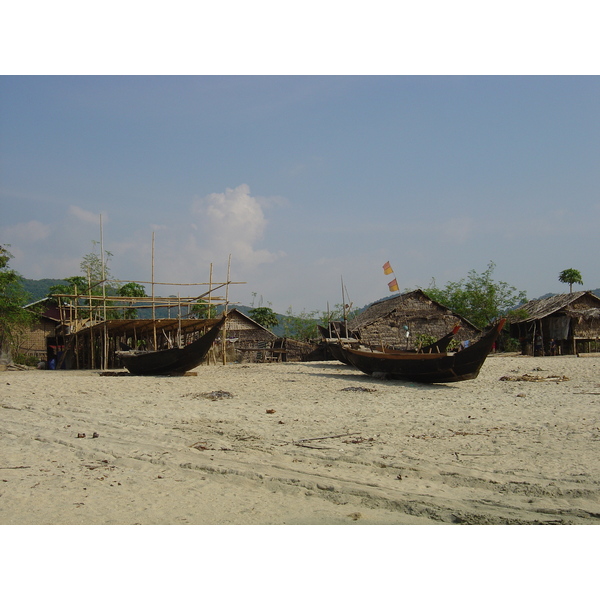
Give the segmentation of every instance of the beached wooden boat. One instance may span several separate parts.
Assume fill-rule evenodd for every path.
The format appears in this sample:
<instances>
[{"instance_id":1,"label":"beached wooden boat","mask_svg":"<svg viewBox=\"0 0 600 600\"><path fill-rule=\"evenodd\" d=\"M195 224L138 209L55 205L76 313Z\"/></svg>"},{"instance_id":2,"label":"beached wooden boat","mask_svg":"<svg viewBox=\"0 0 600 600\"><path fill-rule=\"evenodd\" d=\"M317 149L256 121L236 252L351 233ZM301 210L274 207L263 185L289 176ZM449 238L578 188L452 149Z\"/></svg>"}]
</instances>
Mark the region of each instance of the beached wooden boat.
<instances>
[{"instance_id":1,"label":"beached wooden boat","mask_svg":"<svg viewBox=\"0 0 600 600\"><path fill-rule=\"evenodd\" d=\"M325 349L325 353L337 360L345 364L349 364L342 352L340 347L341 345L354 347L353 346L359 344L359 340L355 338L354 333L348 332L346 321L330 321L326 327L317 324L318 329L321 334L323 339L322 343Z\"/></svg>"},{"instance_id":2,"label":"beached wooden boat","mask_svg":"<svg viewBox=\"0 0 600 600\"><path fill-rule=\"evenodd\" d=\"M419 348L408 350L397 349L392 347L383 346L371 346L371 350L396 354L432 353L440 353L445 352L457 333L461 329L460 325L456 325L453 330L435 342Z\"/></svg>"},{"instance_id":3,"label":"beached wooden boat","mask_svg":"<svg viewBox=\"0 0 600 600\"><path fill-rule=\"evenodd\" d=\"M116 353L120 358L125 368L135 375L163 375L184 373L196 367L203 361L219 333L221 328L225 321L225 316L209 330L204 336L184 347L147 352L134 350L130 348Z\"/></svg>"},{"instance_id":4,"label":"beached wooden boat","mask_svg":"<svg viewBox=\"0 0 600 600\"><path fill-rule=\"evenodd\" d=\"M351 364L368 375L385 378L406 380L425 383L440 383L462 381L476 378L505 322L504 318L478 341L470 346L458 352L453 353L445 352L397 352L366 350L360 350L349 348L344 348L344 355Z\"/></svg>"},{"instance_id":5,"label":"beached wooden boat","mask_svg":"<svg viewBox=\"0 0 600 600\"><path fill-rule=\"evenodd\" d=\"M433 343L414 350L402 350L384 346L371 346L367 350L397 354L432 353L445 352L457 333L460 329L460 325L456 325L452 331ZM345 348L361 349L358 345L360 342L356 339L340 339L336 340L326 340L329 351L334 358L346 364L351 364L344 352Z\"/></svg>"}]
</instances>

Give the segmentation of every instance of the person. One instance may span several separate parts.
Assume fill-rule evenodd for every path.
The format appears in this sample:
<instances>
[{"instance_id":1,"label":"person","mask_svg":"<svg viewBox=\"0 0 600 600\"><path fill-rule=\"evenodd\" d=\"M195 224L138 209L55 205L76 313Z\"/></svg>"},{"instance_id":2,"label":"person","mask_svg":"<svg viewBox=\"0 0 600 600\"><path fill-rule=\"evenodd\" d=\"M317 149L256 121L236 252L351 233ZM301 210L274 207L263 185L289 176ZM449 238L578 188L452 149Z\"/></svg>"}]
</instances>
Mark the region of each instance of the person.
<instances>
[{"instance_id":1,"label":"person","mask_svg":"<svg viewBox=\"0 0 600 600\"><path fill-rule=\"evenodd\" d=\"M535 337L534 348L534 355L538 356L542 356L544 355L543 350L543 339L541 335L541 333L537 333Z\"/></svg>"},{"instance_id":2,"label":"person","mask_svg":"<svg viewBox=\"0 0 600 600\"><path fill-rule=\"evenodd\" d=\"M550 342L550 353L553 357L554 356L557 354L557 344L555 339L553 337Z\"/></svg>"},{"instance_id":3,"label":"person","mask_svg":"<svg viewBox=\"0 0 600 600\"><path fill-rule=\"evenodd\" d=\"M521 354L526 356L527 352L527 339L524 335L519 338L519 341L521 349Z\"/></svg>"}]
</instances>

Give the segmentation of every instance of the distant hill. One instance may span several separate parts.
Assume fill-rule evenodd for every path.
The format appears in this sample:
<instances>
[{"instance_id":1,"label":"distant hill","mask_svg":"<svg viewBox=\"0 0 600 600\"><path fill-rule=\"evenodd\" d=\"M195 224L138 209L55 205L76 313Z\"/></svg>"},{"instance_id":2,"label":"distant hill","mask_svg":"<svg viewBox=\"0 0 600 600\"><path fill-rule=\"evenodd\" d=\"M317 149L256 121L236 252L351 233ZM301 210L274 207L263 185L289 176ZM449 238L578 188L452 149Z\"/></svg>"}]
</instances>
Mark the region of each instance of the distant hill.
<instances>
[{"instance_id":1,"label":"distant hill","mask_svg":"<svg viewBox=\"0 0 600 600\"><path fill-rule=\"evenodd\" d=\"M66 284L66 280L56 279L42 279L38 280L26 279L22 279L23 287L30 298L29 302L35 302L47 297L49 289L53 286L58 285Z\"/></svg>"},{"instance_id":2,"label":"distant hill","mask_svg":"<svg viewBox=\"0 0 600 600\"><path fill-rule=\"evenodd\" d=\"M540 300L549 298L553 296L561 294L568 293L568 291L567 290L557 293L548 293L541 296L537 298L533 298L530 300ZM589 291L596 296L600 297L600 288L596 288L598 289L592 290L574 289L573 292L582 291Z\"/></svg>"}]
</instances>

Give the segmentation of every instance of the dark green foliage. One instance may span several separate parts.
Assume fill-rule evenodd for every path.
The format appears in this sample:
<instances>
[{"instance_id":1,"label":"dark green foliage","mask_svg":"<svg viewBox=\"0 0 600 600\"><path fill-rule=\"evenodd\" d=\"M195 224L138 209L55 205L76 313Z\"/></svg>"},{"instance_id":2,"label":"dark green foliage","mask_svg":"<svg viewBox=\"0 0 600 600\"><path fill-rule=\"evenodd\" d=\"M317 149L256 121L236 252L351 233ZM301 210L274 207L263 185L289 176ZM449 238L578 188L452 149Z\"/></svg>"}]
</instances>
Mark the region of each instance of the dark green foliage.
<instances>
[{"instance_id":1,"label":"dark green foliage","mask_svg":"<svg viewBox=\"0 0 600 600\"><path fill-rule=\"evenodd\" d=\"M36 316L33 312L22 307L30 300L23 288L20 275L16 271L9 269L8 264L12 256L5 247L0 245L0 347L5 346L14 347L18 345L19 336L34 323Z\"/></svg>"},{"instance_id":2,"label":"dark green foliage","mask_svg":"<svg viewBox=\"0 0 600 600\"><path fill-rule=\"evenodd\" d=\"M569 291L571 294L572 290L573 284L583 285L582 275L578 270L570 268L571 269L566 269L560 272L558 279L561 283L565 283L569 284Z\"/></svg>"},{"instance_id":3,"label":"dark green foliage","mask_svg":"<svg viewBox=\"0 0 600 600\"><path fill-rule=\"evenodd\" d=\"M278 325L279 323L277 316L271 308L265 307L261 307L257 308L252 308L249 312L249 316L255 321L264 327L269 329Z\"/></svg>"},{"instance_id":4,"label":"dark green foliage","mask_svg":"<svg viewBox=\"0 0 600 600\"><path fill-rule=\"evenodd\" d=\"M189 310L190 314L199 319L205 319L214 318L216 315L216 307L213 305L203 300L199 300L191 306Z\"/></svg>"},{"instance_id":5,"label":"dark green foliage","mask_svg":"<svg viewBox=\"0 0 600 600\"><path fill-rule=\"evenodd\" d=\"M294 316L292 307L290 307L282 321L284 332L284 337L305 341L318 337L318 311L308 312L304 311Z\"/></svg>"},{"instance_id":6,"label":"dark green foliage","mask_svg":"<svg viewBox=\"0 0 600 600\"><path fill-rule=\"evenodd\" d=\"M487 269L480 275L473 270L469 271L467 278L456 282L448 282L444 288L433 287L423 290L429 297L452 310L466 319L482 330L500 317L512 313L515 307L527 301L525 291L519 291L505 282L496 282L491 278L496 264L490 262Z\"/></svg>"},{"instance_id":7,"label":"dark green foliage","mask_svg":"<svg viewBox=\"0 0 600 600\"><path fill-rule=\"evenodd\" d=\"M49 290L54 286L65 285L67 282L63 279L49 279L44 279L37 280L27 279L23 279L22 284L25 291L31 299L32 303L45 298L49 295Z\"/></svg>"},{"instance_id":8,"label":"dark green foliage","mask_svg":"<svg viewBox=\"0 0 600 600\"><path fill-rule=\"evenodd\" d=\"M141 298L146 296L146 290L142 285L132 282L130 282L120 287L117 291L118 296L134 298ZM125 309L122 313L122 318L127 319L133 319L137 318L137 311L134 306L134 302L130 300L129 304L130 308Z\"/></svg>"},{"instance_id":9,"label":"dark green foliage","mask_svg":"<svg viewBox=\"0 0 600 600\"><path fill-rule=\"evenodd\" d=\"M336 305L332 311L326 312L315 311L309 312L303 311L298 314L294 314L291 306L286 314L281 320L284 331L284 336L302 341L320 338L318 329L318 325L326 326L331 321L339 321L343 319L344 315L344 311L342 305ZM356 311L346 315L349 320L359 311Z\"/></svg>"}]
</instances>

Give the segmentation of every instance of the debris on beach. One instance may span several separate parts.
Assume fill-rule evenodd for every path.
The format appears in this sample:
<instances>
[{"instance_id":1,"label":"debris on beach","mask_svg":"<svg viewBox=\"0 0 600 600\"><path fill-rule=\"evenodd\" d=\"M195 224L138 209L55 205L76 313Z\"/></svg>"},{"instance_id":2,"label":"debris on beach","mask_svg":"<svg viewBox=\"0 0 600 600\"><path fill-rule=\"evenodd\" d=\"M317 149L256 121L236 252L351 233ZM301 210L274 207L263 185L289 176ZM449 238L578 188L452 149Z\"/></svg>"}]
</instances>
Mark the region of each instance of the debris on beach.
<instances>
[{"instance_id":1,"label":"debris on beach","mask_svg":"<svg viewBox=\"0 0 600 600\"><path fill-rule=\"evenodd\" d=\"M511 375L503 376L498 380L503 381L515 381L538 382L555 382L557 383L571 380L570 378L564 375L550 375L545 377L543 376L528 374L526 373L522 375L513 376Z\"/></svg>"},{"instance_id":2,"label":"debris on beach","mask_svg":"<svg viewBox=\"0 0 600 600\"><path fill-rule=\"evenodd\" d=\"M367 438L361 437L357 437L357 438L345 440L342 440L343 443L350 444L359 444L367 442L374 442L375 438L371 437Z\"/></svg>"},{"instance_id":3,"label":"debris on beach","mask_svg":"<svg viewBox=\"0 0 600 600\"><path fill-rule=\"evenodd\" d=\"M233 394L227 391L220 390L216 390L209 393L207 393L201 394L201 396L208 399L215 400L225 398L233 398Z\"/></svg>"},{"instance_id":4,"label":"debris on beach","mask_svg":"<svg viewBox=\"0 0 600 600\"><path fill-rule=\"evenodd\" d=\"M333 449L330 447L319 446L311 445L307 445L306 442L320 441L350 436L360 436L360 433L343 433L345 434L340 434L324 436L310 438L306 438L297 440L292 440L292 445L313 449Z\"/></svg>"},{"instance_id":5,"label":"debris on beach","mask_svg":"<svg viewBox=\"0 0 600 600\"><path fill-rule=\"evenodd\" d=\"M132 375L130 372L126 371L102 371L98 373L98 375L104 377L119 377L126 376L128 377Z\"/></svg>"},{"instance_id":6,"label":"debris on beach","mask_svg":"<svg viewBox=\"0 0 600 600\"><path fill-rule=\"evenodd\" d=\"M207 442L201 441L191 444L190 448L194 448L194 449L202 451L210 449Z\"/></svg>"},{"instance_id":7,"label":"debris on beach","mask_svg":"<svg viewBox=\"0 0 600 600\"><path fill-rule=\"evenodd\" d=\"M194 399L205 398L214 401L225 398L233 398L234 396L233 394L227 391L219 390L214 391L202 393L192 393L184 394L183 397L188 397Z\"/></svg>"},{"instance_id":8,"label":"debris on beach","mask_svg":"<svg viewBox=\"0 0 600 600\"><path fill-rule=\"evenodd\" d=\"M368 388L360 386L351 387L353 386L350 387L342 388L341 391L350 392L364 392L371 393L376 392L376 388Z\"/></svg>"}]
</instances>

